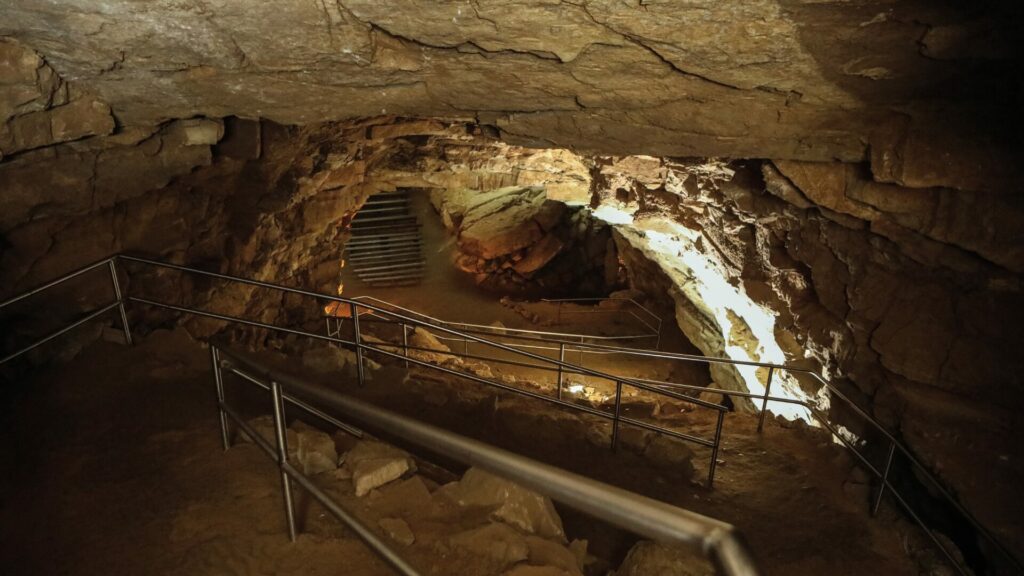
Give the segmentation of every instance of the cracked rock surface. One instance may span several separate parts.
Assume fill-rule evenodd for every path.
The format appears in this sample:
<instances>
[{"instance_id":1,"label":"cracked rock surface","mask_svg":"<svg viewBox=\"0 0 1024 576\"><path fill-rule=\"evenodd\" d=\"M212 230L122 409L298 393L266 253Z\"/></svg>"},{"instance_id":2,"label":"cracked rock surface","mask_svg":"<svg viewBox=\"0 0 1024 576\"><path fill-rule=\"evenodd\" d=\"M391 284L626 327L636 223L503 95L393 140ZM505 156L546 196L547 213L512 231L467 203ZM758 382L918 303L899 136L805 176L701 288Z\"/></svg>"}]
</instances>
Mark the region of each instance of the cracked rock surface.
<instances>
[{"instance_id":1,"label":"cracked rock surface","mask_svg":"<svg viewBox=\"0 0 1024 576\"><path fill-rule=\"evenodd\" d=\"M359 0L259 2L107 3L73 0L56 5L40 0L10 0L5 5L0 37L9 37L36 51L57 73L100 96L123 125L146 125L193 115L263 117L283 123L305 123L385 114L471 118L498 127L508 140L573 147L593 152L776 158L819 161L868 161L879 179L903 184L1005 189L1021 175L1002 145L1012 134L1005 120L1019 117L1018 107L992 97L991 90L1014 83L1013 41L1020 24L996 7L973 8L914 1L693 0L628 3L611 0L568 0L409 2Z\"/></svg>"}]
</instances>

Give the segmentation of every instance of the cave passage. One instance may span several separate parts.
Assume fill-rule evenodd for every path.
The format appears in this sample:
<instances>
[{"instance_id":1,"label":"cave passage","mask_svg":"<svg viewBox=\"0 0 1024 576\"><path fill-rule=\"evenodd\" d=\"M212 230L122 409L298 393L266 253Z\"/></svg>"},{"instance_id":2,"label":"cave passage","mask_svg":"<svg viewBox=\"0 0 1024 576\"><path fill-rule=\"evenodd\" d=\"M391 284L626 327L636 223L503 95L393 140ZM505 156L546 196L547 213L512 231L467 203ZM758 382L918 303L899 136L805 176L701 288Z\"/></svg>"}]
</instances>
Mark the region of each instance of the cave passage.
<instances>
[{"instance_id":1,"label":"cave passage","mask_svg":"<svg viewBox=\"0 0 1024 576\"><path fill-rule=\"evenodd\" d=\"M1024 407L1024 167L1021 163L1021 2L751 0L624 2L257 2L65 3L7 0L0 23L0 421L0 566L5 574L391 574L395 571L478 576L706 575L732 567L715 554L730 549L764 575L947 574L997 576L1024 573L1024 450L1018 439ZM457 456L399 433L428 425L460 436L504 462L530 460L520 469ZM593 518L579 494L616 495Z\"/></svg>"}]
</instances>

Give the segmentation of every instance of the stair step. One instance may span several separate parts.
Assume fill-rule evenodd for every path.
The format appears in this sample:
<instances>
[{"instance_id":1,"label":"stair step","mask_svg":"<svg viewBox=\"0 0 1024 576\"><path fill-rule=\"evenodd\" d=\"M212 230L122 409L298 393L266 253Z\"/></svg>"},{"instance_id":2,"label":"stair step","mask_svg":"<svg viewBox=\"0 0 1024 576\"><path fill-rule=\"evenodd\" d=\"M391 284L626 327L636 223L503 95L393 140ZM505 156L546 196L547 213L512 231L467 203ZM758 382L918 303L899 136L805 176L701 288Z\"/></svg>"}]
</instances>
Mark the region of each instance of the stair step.
<instances>
[{"instance_id":1,"label":"stair step","mask_svg":"<svg viewBox=\"0 0 1024 576\"><path fill-rule=\"evenodd\" d=\"M421 224L417 222L417 223L364 226L352 229L354 237L360 238L365 237L360 234L356 234L356 232L375 232L379 233L386 230L392 231L393 234L404 233L410 233L414 230L419 230Z\"/></svg>"},{"instance_id":2,"label":"stair step","mask_svg":"<svg viewBox=\"0 0 1024 576\"><path fill-rule=\"evenodd\" d=\"M392 207L370 208L363 208L359 210L353 220L353 222L360 220L362 215L367 214L376 214L397 212L406 215L408 212L407 207L401 206L394 206Z\"/></svg>"},{"instance_id":3,"label":"stair step","mask_svg":"<svg viewBox=\"0 0 1024 576\"><path fill-rule=\"evenodd\" d=\"M423 275L416 274L418 275L404 276L396 276L385 278L372 278L364 280L359 279L363 284L368 284L372 286L378 286L382 284L392 285L400 283L419 283L423 281Z\"/></svg>"},{"instance_id":4,"label":"stair step","mask_svg":"<svg viewBox=\"0 0 1024 576\"><path fill-rule=\"evenodd\" d=\"M370 245L362 245L353 247L345 251L346 256L357 260L361 258L372 257L378 255L384 255L404 251L409 251L413 250L420 251L422 248L418 239L412 239L400 242L392 242Z\"/></svg>"},{"instance_id":5,"label":"stair step","mask_svg":"<svg viewBox=\"0 0 1024 576\"><path fill-rule=\"evenodd\" d=\"M379 273L375 273L371 275L357 275L359 279L366 282L377 281L381 281L395 279L422 278L424 274L423 269L409 269L405 270L398 270Z\"/></svg>"},{"instance_id":6,"label":"stair step","mask_svg":"<svg viewBox=\"0 0 1024 576\"><path fill-rule=\"evenodd\" d=\"M421 259L412 261L401 262L365 267L354 268L358 274L362 274L382 270L404 269L408 268L419 267L425 266L425 260Z\"/></svg>"},{"instance_id":7,"label":"stair step","mask_svg":"<svg viewBox=\"0 0 1024 576\"><path fill-rule=\"evenodd\" d=\"M395 234L385 234L363 235L351 238L346 244L346 247L353 246L359 246L375 244L388 241L407 240L413 239L418 241L421 235L411 232L409 233Z\"/></svg>"},{"instance_id":8,"label":"stair step","mask_svg":"<svg viewBox=\"0 0 1024 576\"><path fill-rule=\"evenodd\" d=\"M385 253L371 253L371 255L362 255L355 257L346 258L347 262L351 264L355 267L365 264L382 261L392 261L399 262L409 258L421 258L422 252L417 248L411 249L404 249L400 251L389 251Z\"/></svg>"},{"instance_id":9,"label":"stair step","mask_svg":"<svg viewBox=\"0 0 1024 576\"><path fill-rule=\"evenodd\" d=\"M372 286L380 288L416 286L421 283L421 279L417 278L416 279L400 280L379 282L377 281L367 281L366 283Z\"/></svg>"},{"instance_id":10,"label":"stair step","mask_svg":"<svg viewBox=\"0 0 1024 576\"><path fill-rule=\"evenodd\" d=\"M366 223L393 222L405 222L411 224L419 224L417 217L406 214L394 214L396 215L373 216L362 218L357 218L352 221L352 228L353 232L371 227L362 225Z\"/></svg>"}]
</instances>

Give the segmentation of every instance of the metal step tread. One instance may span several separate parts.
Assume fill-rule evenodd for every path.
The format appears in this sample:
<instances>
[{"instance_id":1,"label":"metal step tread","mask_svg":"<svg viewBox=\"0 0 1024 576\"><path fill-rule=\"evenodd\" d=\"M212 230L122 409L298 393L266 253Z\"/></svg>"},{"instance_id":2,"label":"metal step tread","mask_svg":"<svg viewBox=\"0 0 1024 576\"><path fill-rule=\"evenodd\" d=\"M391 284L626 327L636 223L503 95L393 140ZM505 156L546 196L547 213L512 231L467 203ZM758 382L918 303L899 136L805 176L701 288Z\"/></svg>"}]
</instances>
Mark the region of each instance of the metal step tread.
<instances>
[{"instance_id":1,"label":"metal step tread","mask_svg":"<svg viewBox=\"0 0 1024 576\"><path fill-rule=\"evenodd\" d=\"M401 212L408 215L408 209L404 206L380 207L375 207L367 208L365 207L359 210L353 220L354 221L358 221L361 215L368 214L374 214L396 212Z\"/></svg>"},{"instance_id":2,"label":"metal step tread","mask_svg":"<svg viewBox=\"0 0 1024 576\"><path fill-rule=\"evenodd\" d=\"M422 252L416 249L399 252L393 252L385 254L365 255L347 258L346 261L356 267L365 264L371 264L375 262L385 261L400 262L412 258L422 259Z\"/></svg>"},{"instance_id":3,"label":"metal step tread","mask_svg":"<svg viewBox=\"0 0 1024 576\"><path fill-rule=\"evenodd\" d=\"M399 215L385 216L373 216L365 218L357 218L352 221L352 229L354 230L366 228L366 226L361 226L361 224L368 223L398 221L406 221L412 223L418 223L418 219L416 216L405 214L397 214Z\"/></svg>"},{"instance_id":4,"label":"metal step tread","mask_svg":"<svg viewBox=\"0 0 1024 576\"><path fill-rule=\"evenodd\" d=\"M421 267L425 264L425 260L419 259L420 260L402 262L366 267L352 267L358 274L380 270L402 269L404 268Z\"/></svg>"},{"instance_id":5,"label":"metal step tread","mask_svg":"<svg viewBox=\"0 0 1024 576\"><path fill-rule=\"evenodd\" d=\"M369 275L356 275L360 280L367 281L392 279L401 278L418 278L424 276L424 271L421 269L410 269L408 270L401 270L391 271Z\"/></svg>"},{"instance_id":6,"label":"metal step tread","mask_svg":"<svg viewBox=\"0 0 1024 576\"><path fill-rule=\"evenodd\" d=\"M352 238L346 243L346 247L351 246L357 246L375 244L391 241L402 240L419 240L421 235L414 233L391 234L370 235Z\"/></svg>"},{"instance_id":7,"label":"metal step tread","mask_svg":"<svg viewBox=\"0 0 1024 576\"><path fill-rule=\"evenodd\" d=\"M385 233L398 234L406 234L415 233L422 225L418 223L401 224L383 225L367 226L352 229L353 233L353 238L358 239L362 237L355 232L365 232Z\"/></svg>"},{"instance_id":8,"label":"metal step tread","mask_svg":"<svg viewBox=\"0 0 1024 576\"><path fill-rule=\"evenodd\" d=\"M354 257L364 257L382 254L392 253L407 250L417 250L422 249L421 240L417 239L408 239L399 241L390 241L354 246L345 250L346 255Z\"/></svg>"}]
</instances>

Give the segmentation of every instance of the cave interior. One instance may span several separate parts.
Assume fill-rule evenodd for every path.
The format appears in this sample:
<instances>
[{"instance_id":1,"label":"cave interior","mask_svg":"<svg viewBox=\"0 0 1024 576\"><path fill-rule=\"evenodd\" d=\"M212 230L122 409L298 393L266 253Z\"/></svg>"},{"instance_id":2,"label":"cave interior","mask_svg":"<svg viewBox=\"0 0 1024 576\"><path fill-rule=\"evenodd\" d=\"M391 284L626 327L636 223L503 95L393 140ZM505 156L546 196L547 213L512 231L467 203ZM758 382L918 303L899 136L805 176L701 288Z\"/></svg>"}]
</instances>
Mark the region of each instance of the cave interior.
<instances>
[{"instance_id":1,"label":"cave interior","mask_svg":"<svg viewBox=\"0 0 1024 576\"><path fill-rule=\"evenodd\" d=\"M1018 5L1000 2L833 1L495 2L122 3L7 1L0 19L0 376L3 387L0 564L6 574L463 574L475 576L1024 574L1024 453L1018 440L1024 405L1024 218ZM692 522L671 533L662 514Z\"/></svg>"}]
</instances>

